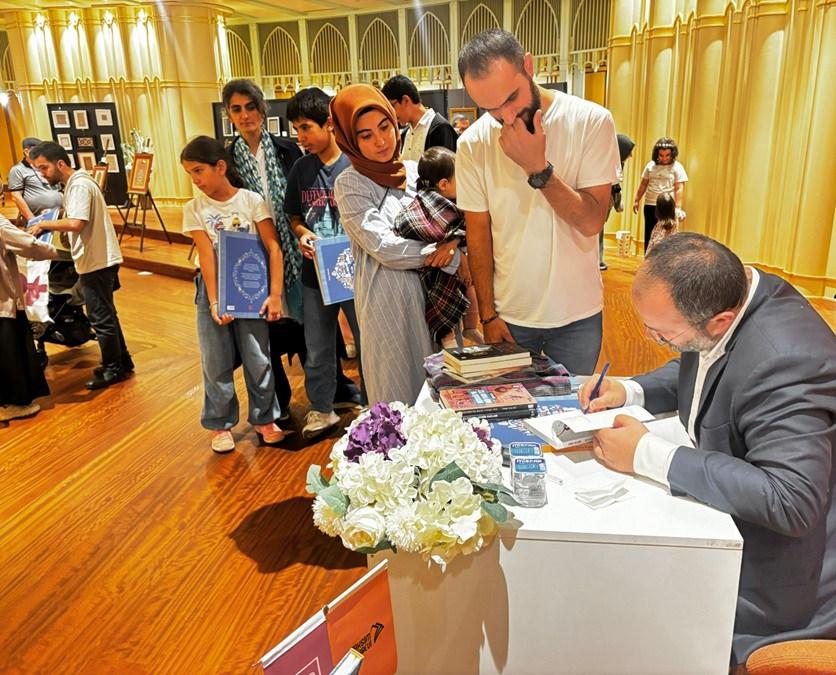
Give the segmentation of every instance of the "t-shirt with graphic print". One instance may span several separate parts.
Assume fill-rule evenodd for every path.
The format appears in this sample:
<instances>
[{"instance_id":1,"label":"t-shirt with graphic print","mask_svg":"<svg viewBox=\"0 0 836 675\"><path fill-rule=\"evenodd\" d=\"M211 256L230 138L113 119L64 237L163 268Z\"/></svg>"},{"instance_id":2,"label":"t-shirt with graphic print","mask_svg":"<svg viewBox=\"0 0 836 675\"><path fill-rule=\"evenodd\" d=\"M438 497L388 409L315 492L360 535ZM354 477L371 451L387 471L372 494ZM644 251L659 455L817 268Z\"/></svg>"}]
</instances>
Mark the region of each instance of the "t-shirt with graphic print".
<instances>
[{"instance_id":1,"label":"t-shirt with graphic print","mask_svg":"<svg viewBox=\"0 0 836 675\"><path fill-rule=\"evenodd\" d=\"M341 154L337 160L329 165L325 165L316 154L309 154L298 160L293 166L287 178L288 187L283 208L288 217L297 216L303 219L307 228L320 238L331 237L345 234L340 218L333 192L334 181L340 173L352 164L345 154ZM314 264L312 260L304 257L301 274L302 282L306 287L319 288Z\"/></svg>"},{"instance_id":2,"label":"t-shirt with graphic print","mask_svg":"<svg viewBox=\"0 0 836 675\"><path fill-rule=\"evenodd\" d=\"M214 247L217 247L218 231L223 229L258 234L256 223L272 217L265 201L258 193L240 188L231 199L224 201L217 201L201 193L184 206L182 229L184 233L199 230L207 233ZM195 256L195 264L199 267L198 256Z\"/></svg>"}]
</instances>

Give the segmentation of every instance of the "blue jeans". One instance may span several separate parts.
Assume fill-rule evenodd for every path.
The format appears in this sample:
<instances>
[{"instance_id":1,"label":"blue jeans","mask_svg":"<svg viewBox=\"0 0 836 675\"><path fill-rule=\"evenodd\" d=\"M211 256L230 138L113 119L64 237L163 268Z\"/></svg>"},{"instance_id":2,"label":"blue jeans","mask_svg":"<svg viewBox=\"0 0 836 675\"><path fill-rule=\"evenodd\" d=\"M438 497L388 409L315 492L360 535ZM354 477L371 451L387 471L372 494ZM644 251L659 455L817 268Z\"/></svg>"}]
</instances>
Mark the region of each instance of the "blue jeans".
<instances>
[{"instance_id":1,"label":"blue jeans","mask_svg":"<svg viewBox=\"0 0 836 675\"><path fill-rule=\"evenodd\" d=\"M561 363L573 374L593 374L600 352L602 340L602 313L600 312L592 316L561 327L544 329L525 327L507 324L515 341L535 354L544 353L556 362Z\"/></svg>"},{"instance_id":2,"label":"blue jeans","mask_svg":"<svg viewBox=\"0 0 836 675\"><path fill-rule=\"evenodd\" d=\"M204 398L201 420L202 427L212 430L231 429L239 420L239 405L234 386L234 375L236 347L242 361L249 406L248 422L253 425L269 424L280 417L280 408L274 390L274 379L270 363L268 329L267 322L262 319L237 319L222 327L213 321L203 277L199 272L195 279L196 289L197 328L204 385Z\"/></svg>"},{"instance_id":3,"label":"blue jeans","mask_svg":"<svg viewBox=\"0 0 836 675\"><path fill-rule=\"evenodd\" d=\"M338 357L336 351L339 310L343 310L354 335L356 347L359 354L361 348L360 333L353 300L327 306L323 304L322 296L318 288L303 286L304 333L307 355L304 364L306 393L311 405L311 409L325 413L333 411L333 404L337 386ZM362 383L362 369L360 375Z\"/></svg>"}]
</instances>

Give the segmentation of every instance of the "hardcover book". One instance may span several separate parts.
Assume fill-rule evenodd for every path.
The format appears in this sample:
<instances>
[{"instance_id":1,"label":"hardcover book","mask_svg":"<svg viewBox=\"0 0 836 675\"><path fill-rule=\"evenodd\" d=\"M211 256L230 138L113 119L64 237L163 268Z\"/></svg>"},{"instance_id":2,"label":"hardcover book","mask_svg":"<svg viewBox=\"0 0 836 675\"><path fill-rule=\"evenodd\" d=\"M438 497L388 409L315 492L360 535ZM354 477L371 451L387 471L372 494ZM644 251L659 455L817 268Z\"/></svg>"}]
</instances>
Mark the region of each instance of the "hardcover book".
<instances>
[{"instance_id":1,"label":"hardcover book","mask_svg":"<svg viewBox=\"0 0 836 675\"><path fill-rule=\"evenodd\" d=\"M314 261L324 305L330 305L352 300L354 296L354 260L351 252L349 238L343 234L338 236L318 239L314 242L315 253Z\"/></svg>"},{"instance_id":2,"label":"hardcover book","mask_svg":"<svg viewBox=\"0 0 836 675\"><path fill-rule=\"evenodd\" d=\"M446 407L467 416L506 412L520 412L520 417L529 416L523 413L530 411L536 411L537 403L533 396L519 382L514 384L459 387L446 388L439 392L441 402Z\"/></svg>"},{"instance_id":3,"label":"hardcover book","mask_svg":"<svg viewBox=\"0 0 836 675\"><path fill-rule=\"evenodd\" d=\"M270 279L267 254L258 235L243 232L220 230L218 234L218 290L219 314L228 314L236 318L260 318L259 312L269 293Z\"/></svg>"},{"instance_id":4,"label":"hardcover book","mask_svg":"<svg viewBox=\"0 0 836 675\"><path fill-rule=\"evenodd\" d=\"M528 350L515 344L505 342L493 344L474 345L444 350L444 362L454 367L460 371L470 368L486 368L490 366L494 369L520 364L527 365L531 363L531 356Z\"/></svg>"}]
</instances>

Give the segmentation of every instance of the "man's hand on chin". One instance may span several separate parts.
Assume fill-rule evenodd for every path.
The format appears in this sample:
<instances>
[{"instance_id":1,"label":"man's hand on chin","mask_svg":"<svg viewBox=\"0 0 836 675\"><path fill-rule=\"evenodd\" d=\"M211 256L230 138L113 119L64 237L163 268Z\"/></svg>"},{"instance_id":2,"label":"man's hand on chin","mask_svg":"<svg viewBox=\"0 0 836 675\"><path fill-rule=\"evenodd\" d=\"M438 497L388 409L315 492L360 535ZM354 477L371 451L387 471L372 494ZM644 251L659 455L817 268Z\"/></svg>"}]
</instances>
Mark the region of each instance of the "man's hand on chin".
<instances>
[{"instance_id":1,"label":"man's hand on chin","mask_svg":"<svg viewBox=\"0 0 836 675\"><path fill-rule=\"evenodd\" d=\"M633 473L634 457L639 440L649 431L641 422L627 415L619 415L615 418L613 428L600 430L593 435L593 451L596 457L609 468L624 473Z\"/></svg>"},{"instance_id":2,"label":"man's hand on chin","mask_svg":"<svg viewBox=\"0 0 836 675\"><path fill-rule=\"evenodd\" d=\"M522 119L516 118L511 125L503 124L499 138L500 145L504 153L524 170L527 176L544 170L548 164L545 157L546 139L542 123L542 110L536 110L533 118L534 132L530 133Z\"/></svg>"}]
</instances>

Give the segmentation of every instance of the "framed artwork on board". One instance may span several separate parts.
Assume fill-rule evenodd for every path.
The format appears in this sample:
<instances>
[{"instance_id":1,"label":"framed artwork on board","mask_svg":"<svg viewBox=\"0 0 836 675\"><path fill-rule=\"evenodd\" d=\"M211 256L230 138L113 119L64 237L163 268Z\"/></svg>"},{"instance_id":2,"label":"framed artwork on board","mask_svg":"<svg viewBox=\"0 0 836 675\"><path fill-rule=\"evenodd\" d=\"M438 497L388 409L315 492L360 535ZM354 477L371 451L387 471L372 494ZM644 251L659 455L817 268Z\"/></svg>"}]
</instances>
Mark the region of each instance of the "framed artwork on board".
<instances>
[{"instance_id":1,"label":"framed artwork on board","mask_svg":"<svg viewBox=\"0 0 836 675\"><path fill-rule=\"evenodd\" d=\"M63 133L61 134L57 134L57 143L63 148L68 151L73 149L72 140L70 134Z\"/></svg>"},{"instance_id":2,"label":"framed artwork on board","mask_svg":"<svg viewBox=\"0 0 836 675\"><path fill-rule=\"evenodd\" d=\"M78 149L85 148L91 148L91 149L95 148L95 142L93 137L77 137L76 142Z\"/></svg>"},{"instance_id":3,"label":"framed artwork on board","mask_svg":"<svg viewBox=\"0 0 836 675\"><path fill-rule=\"evenodd\" d=\"M276 135L280 135L280 126L278 117L267 117L267 129L269 134Z\"/></svg>"},{"instance_id":4,"label":"framed artwork on board","mask_svg":"<svg viewBox=\"0 0 836 675\"><path fill-rule=\"evenodd\" d=\"M132 193L145 195L148 192L153 155L149 153L135 153L128 184L127 192Z\"/></svg>"},{"instance_id":5,"label":"framed artwork on board","mask_svg":"<svg viewBox=\"0 0 836 675\"><path fill-rule=\"evenodd\" d=\"M73 113L73 118L74 126L79 130L87 130L89 127L87 114L87 110L74 110Z\"/></svg>"},{"instance_id":6,"label":"framed artwork on board","mask_svg":"<svg viewBox=\"0 0 836 675\"><path fill-rule=\"evenodd\" d=\"M113 122L111 112L109 109L96 109L95 114L96 124L99 126L112 126Z\"/></svg>"},{"instance_id":7,"label":"framed artwork on board","mask_svg":"<svg viewBox=\"0 0 836 675\"><path fill-rule=\"evenodd\" d=\"M463 107L461 108L450 108L448 111L448 120L452 123L454 118L458 115L462 115L468 120L468 124L472 124L476 121L478 116L477 109L474 107Z\"/></svg>"},{"instance_id":8,"label":"framed artwork on board","mask_svg":"<svg viewBox=\"0 0 836 675\"><path fill-rule=\"evenodd\" d=\"M54 128L71 128L70 115L68 111L64 110L53 110L51 114Z\"/></svg>"},{"instance_id":9,"label":"framed artwork on board","mask_svg":"<svg viewBox=\"0 0 836 675\"><path fill-rule=\"evenodd\" d=\"M92 174L97 162L96 153L92 151L79 151L77 154L78 158L79 168L84 170Z\"/></svg>"},{"instance_id":10,"label":"framed artwork on board","mask_svg":"<svg viewBox=\"0 0 836 675\"><path fill-rule=\"evenodd\" d=\"M117 154L109 153L105 155L105 160L108 172L111 173L119 173L119 166Z\"/></svg>"},{"instance_id":11,"label":"framed artwork on board","mask_svg":"<svg viewBox=\"0 0 836 675\"><path fill-rule=\"evenodd\" d=\"M224 116L222 118L222 128L224 137L232 137L234 134L233 126L231 122L228 117Z\"/></svg>"},{"instance_id":12,"label":"framed artwork on board","mask_svg":"<svg viewBox=\"0 0 836 675\"><path fill-rule=\"evenodd\" d=\"M74 169L77 168L74 153L70 152L68 152L69 165Z\"/></svg>"},{"instance_id":13,"label":"framed artwork on board","mask_svg":"<svg viewBox=\"0 0 836 675\"><path fill-rule=\"evenodd\" d=\"M112 134L100 134L101 147L104 152L115 151L116 149L114 141Z\"/></svg>"},{"instance_id":14,"label":"framed artwork on board","mask_svg":"<svg viewBox=\"0 0 836 675\"><path fill-rule=\"evenodd\" d=\"M93 167L92 176L103 193L105 190L107 181L108 167L106 164L98 164Z\"/></svg>"},{"instance_id":15,"label":"framed artwork on board","mask_svg":"<svg viewBox=\"0 0 836 675\"><path fill-rule=\"evenodd\" d=\"M289 136L292 138L297 138L298 136L296 130L292 124L290 124L289 127Z\"/></svg>"}]
</instances>

